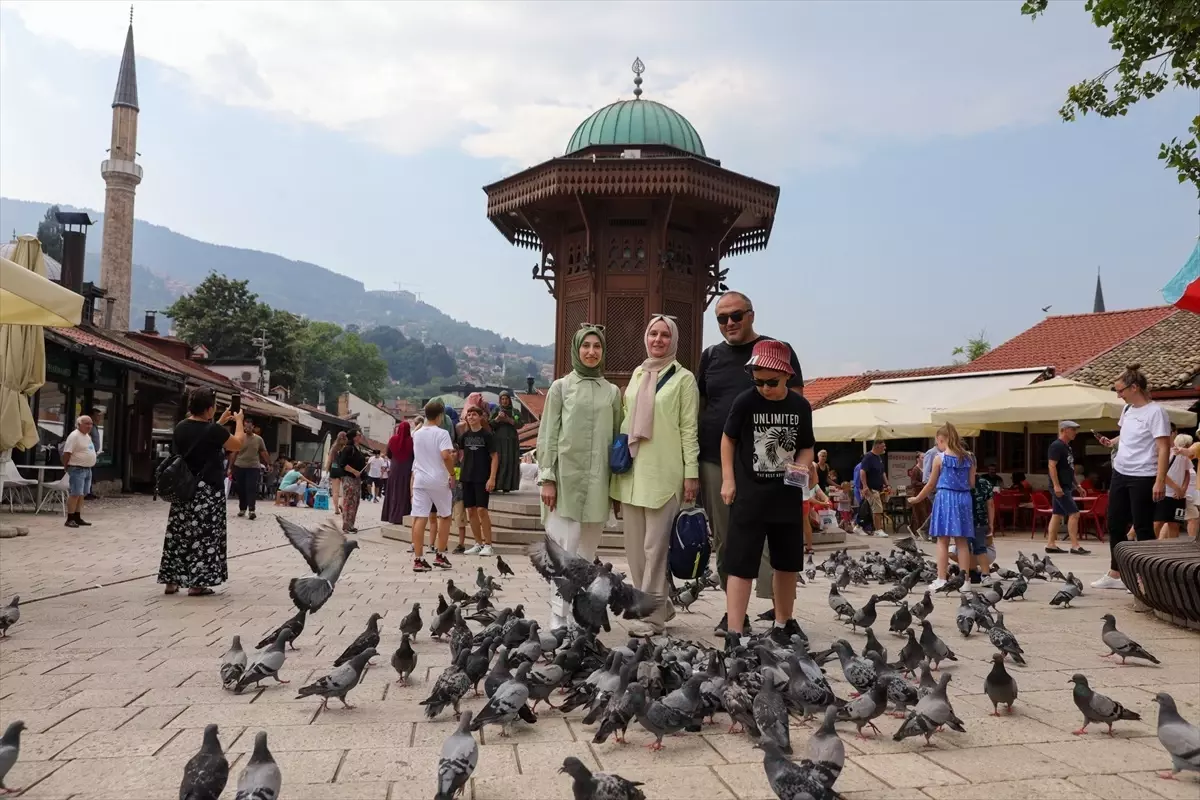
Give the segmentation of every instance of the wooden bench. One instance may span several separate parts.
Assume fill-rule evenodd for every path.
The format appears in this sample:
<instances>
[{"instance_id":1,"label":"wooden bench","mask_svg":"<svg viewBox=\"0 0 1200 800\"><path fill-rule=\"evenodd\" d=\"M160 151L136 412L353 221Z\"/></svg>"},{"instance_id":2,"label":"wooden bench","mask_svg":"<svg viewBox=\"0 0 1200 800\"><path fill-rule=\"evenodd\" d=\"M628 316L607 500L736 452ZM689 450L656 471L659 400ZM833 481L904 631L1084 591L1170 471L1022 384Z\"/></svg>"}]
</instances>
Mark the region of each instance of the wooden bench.
<instances>
[{"instance_id":1,"label":"wooden bench","mask_svg":"<svg viewBox=\"0 0 1200 800\"><path fill-rule=\"evenodd\" d=\"M1121 543L1116 547L1115 554L1118 568L1127 586L1139 600L1163 616L1192 628L1200 628L1200 543L1190 539Z\"/></svg>"}]
</instances>

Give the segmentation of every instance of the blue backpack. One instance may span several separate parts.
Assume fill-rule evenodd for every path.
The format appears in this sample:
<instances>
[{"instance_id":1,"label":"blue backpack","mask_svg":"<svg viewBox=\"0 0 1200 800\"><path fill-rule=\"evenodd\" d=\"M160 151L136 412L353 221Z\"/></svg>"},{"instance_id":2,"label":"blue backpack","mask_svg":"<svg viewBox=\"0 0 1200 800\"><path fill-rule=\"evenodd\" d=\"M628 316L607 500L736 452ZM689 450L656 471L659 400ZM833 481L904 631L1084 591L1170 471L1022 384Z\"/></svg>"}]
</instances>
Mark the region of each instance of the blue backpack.
<instances>
[{"instance_id":1,"label":"blue backpack","mask_svg":"<svg viewBox=\"0 0 1200 800\"><path fill-rule=\"evenodd\" d=\"M695 580L704 574L708 567L711 551L708 519L703 508L697 507L682 509L675 518L670 537L668 559L669 570L674 577L683 580Z\"/></svg>"}]
</instances>

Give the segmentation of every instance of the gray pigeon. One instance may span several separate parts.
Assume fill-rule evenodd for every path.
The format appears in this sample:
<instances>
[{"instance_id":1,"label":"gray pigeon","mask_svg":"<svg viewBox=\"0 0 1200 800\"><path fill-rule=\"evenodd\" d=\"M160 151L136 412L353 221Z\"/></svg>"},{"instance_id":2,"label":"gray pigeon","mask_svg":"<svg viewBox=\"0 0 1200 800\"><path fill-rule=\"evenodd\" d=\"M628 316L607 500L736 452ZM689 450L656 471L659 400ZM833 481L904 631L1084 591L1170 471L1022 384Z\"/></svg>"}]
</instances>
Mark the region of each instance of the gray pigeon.
<instances>
[{"instance_id":1,"label":"gray pigeon","mask_svg":"<svg viewBox=\"0 0 1200 800\"><path fill-rule=\"evenodd\" d=\"M1158 693L1155 698L1159 706L1157 729L1158 739L1171 757L1172 765L1170 772L1159 773L1160 777L1166 779L1174 779L1177 773L1184 771L1200 772L1200 727L1189 723L1178 713L1175 701L1171 695L1166 693ZM3 766L0 764L0 777L3 773Z\"/></svg>"},{"instance_id":2,"label":"gray pigeon","mask_svg":"<svg viewBox=\"0 0 1200 800\"><path fill-rule=\"evenodd\" d=\"M900 652L898 660L892 667L903 670L911 675L924 658L924 651L917 639L911 626L904 631L907 640Z\"/></svg>"},{"instance_id":3,"label":"gray pigeon","mask_svg":"<svg viewBox=\"0 0 1200 800\"><path fill-rule=\"evenodd\" d=\"M256 734L254 748L249 760L239 776L235 800L277 800L282 783L281 770L267 747L267 732L261 731Z\"/></svg>"},{"instance_id":4,"label":"gray pigeon","mask_svg":"<svg viewBox=\"0 0 1200 800\"><path fill-rule=\"evenodd\" d=\"M931 594L928 590L924 592L923 598L911 607L911 614L918 619L923 620L932 612L934 607Z\"/></svg>"},{"instance_id":5,"label":"gray pigeon","mask_svg":"<svg viewBox=\"0 0 1200 800\"><path fill-rule=\"evenodd\" d=\"M354 657L367 649L374 649L379 645L380 639L378 624L381 615L377 613L372 613L369 618L365 630L342 652L334 662L335 667L340 666L349 661Z\"/></svg>"},{"instance_id":6,"label":"gray pigeon","mask_svg":"<svg viewBox=\"0 0 1200 800\"><path fill-rule=\"evenodd\" d=\"M845 760L845 746L838 735L834 726L839 712L836 706L831 705L826 710L822 724L810 737L807 744L806 756L808 760L820 765L826 769L833 780L836 780L843 768Z\"/></svg>"},{"instance_id":7,"label":"gray pigeon","mask_svg":"<svg viewBox=\"0 0 1200 800\"><path fill-rule=\"evenodd\" d=\"M772 741L764 740L754 745L764 751L763 765L770 787L780 800L832 800L839 797L831 788L833 780L825 767L806 759L798 763L791 761Z\"/></svg>"},{"instance_id":8,"label":"gray pigeon","mask_svg":"<svg viewBox=\"0 0 1200 800\"><path fill-rule=\"evenodd\" d=\"M1013 705L1018 695L1017 683L1004 667L1005 653L995 653L992 657L994 663L991 670L984 680L984 689L985 693L993 704L993 711L992 716L1000 716L998 706L1002 703L1007 706L1006 714L1012 714Z\"/></svg>"},{"instance_id":9,"label":"gray pigeon","mask_svg":"<svg viewBox=\"0 0 1200 800\"><path fill-rule=\"evenodd\" d=\"M307 611L302 608L297 611L296 615L286 621L273 631L262 639L256 646L257 649L265 648L274 642L280 632L285 629L291 629L293 636L288 644L290 649L295 650L294 641L304 630Z\"/></svg>"},{"instance_id":10,"label":"gray pigeon","mask_svg":"<svg viewBox=\"0 0 1200 800\"><path fill-rule=\"evenodd\" d=\"M1023 574L1019 574L1015 582L1008 587L1004 594L1003 599L1013 601L1019 598L1022 599L1029 586L1027 578Z\"/></svg>"},{"instance_id":11,"label":"gray pigeon","mask_svg":"<svg viewBox=\"0 0 1200 800\"><path fill-rule=\"evenodd\" d=\"M838 712L839 719L852 722L856 725L857 731L856 738L864 740L868 738L862 732L864 725L868 725L877 733L881 732L872 721L883 714L887 708L887 697L888 685L885 681L876 680L869 690L850 702Z\"/></svg>"},{"instance_id":12,"label":"gray pigeon","mask_svg":"<svg viewBox=\"0 0 1200 800\"><path fill-rule=\"evenodd\" d=\"M329 699L338 698L346 709L355 708L346 701L346 696L361 680L367 663L376 653L375 648L368 648L337 667L327 675L323 676L307 686L300 688L296 699L311 696L319 696L323 697L320 709L326 710Z\"/></svg>"},{"instance_id":13,"label":"gray pigeon","mask_svg":"<svg viewBox=\"0 0 1200 800\"><path fill-rule=\"evenodd\" d=\"M421 628L423 623L420 613L421 606L419 602L414 602L411 610L400 622L399 629L402 634L408 634L412 637L414 641Z\"/></svg>"},{"instance_id":14,"label":"gray pigeon","mask_svg":"<svg viewBox=\"0 0 1200 800\"><path fill-rule=\"evenodd\" d=\"M567 773L573 779L573 795L576 800L645 800L645 795L638 787L644 785L640 782L628 780L618 775L607 773L593 773L575 756L566 757L558 773Z\"/></svg>"},{"instance_id":15,"label":"gray pigeon","mask_svg":"<svg viewBox=\"0 0 1200 800\"><path fill-rule=\"evenodd\" d=\"M1110 648L1110 652L1102 657L1121 656L1123 666L1128 658L1136 658L1149 661L1157 665L1161 663L1158 659L1129 637L1116 629L1115 617L1111 614L1107 614L1102 617L1105 623L1102 630L1102 638L1105 645Z\"/></svg>"},{"instance_id":16,"label":"gray pigeon","mask_svg":"<svg viewBox=\"0 0 1200 800\"><path fill-rule=\"evenodd\" d=\"M1049 603L1052 606L1060 606L1066 608L1070 607L1070 603L1082 593L1074 583L1066 583L1052 598Z\"/></svg>"},{"instance_id":17,"label":"gray pigeon","mask_svg":"<svg viewBox=\"0 0 1200 800\"><path fill-rule=\"evenodd\" d=\"M872 661L861 657L855 656L850 645L847 641L839 639L833 643L833 648L837 653L846 681L856 689L856 695L868 691L875 682L877 672Z\"/></svg>"},{"instance_id":18,"label":"gray pigeon","mask_svg":"<svg viewBox=\"0 0 1200 800\"><path fill-rule=\"evenodd\" d=\"M695 715L700 708L701 700L699 687L705 679L703 675L694 675L686 681L684 685L660 700L654 700L638 718L638 722L642 727L655 736L655 741L647 746L652 750L659 750L663 748L662 740L664 736L684 729L690 726Z\"/></svg>"},{"instance_id":19,"label":"gray pigeon","mask_svg":"<svg viewBox=\"0 0 1200 800\"><path fill-rule=\"evenodd\" d=\"M964 636L969 636L976 622L976 614L975 609L971 606L969 597L964 593L960 595L960 605L956 611L956 625L960 632Z\"/></svg>"},{"instance_id":20,"label":"gray pigeon","mask_svg":"<svg viewBox=\"0 0 1200 800\"><path fill-rule=\"evenodd\" d=\"M186 763L179 791L179 800L218 800L226 785L229 773L229 764L222 750L218 737L218 725L210 724L204 728L202 744L199 751Z\"/></svg>"},{"instance_id":21,"label":"gray pigeon","mask_svg":"<svg viewBox=\"0 0 1200 800\"><path fill-rule=\"evenodd\" d=\"M901 601L898 608L891 617L889 627L889 631L893 633L902 634L911 624L913 618L907 601Z\"/></svg>"},{"instance_id":22,"label":"gray pigeon","mask_svg":"<svg viewBox=\"0 0 1200 800\"><path fill-rule=\"evenodd\" d=\"M856 613L849 601L838 592L838 588L836 583L831 583L828 599L828 603L838 619L844 617L848 620L852 619Z\"/></svg>"},{"instance_id":23,"label":"gray pigeon","mask_svg":"<svg viewBox=\"0 0 1200 800\"><path fill-rule=\"evenodd\" d=\"M351 552L359 547L357 540L349 540L332 519L327 520L314 531L278 516L277 520L287 539L302 555L314 574L290 580L289 593L296 607L311 613L319 610L332 595L334 587Z\"/></svg>"},{"instance_id":24,"label":"gray pigeon","mask_svg":"<svg viewBox=\"0 0 1200 800\"><path fill-rule=\"evenodd\" d=\"M932 669L937 670L942 660L958 661L957 656L953 652L934 632L930 622L926 619L922 619L922 633L919 640L925 655L931 663Z\"/></svg>"},{"instance_id":25,"label":"gray pigeon","mask_svg":"<svg viewBox=\"0 0 1200 800\"><path fill-rule=\"evenodd\" d=\"M917 706L906 718L899 729L893 736L894 741L901 741L906 738L919 735L925 737L927 746L932 746L930 739L933 733L943 726L947 726L958 732L965 732L964 724L955 714L946 693L946 688L951 678L950 674L943 674L934 688L918 702Z\"/></svg>"},{"instance_id":26,"label":"gray pigeon","mask_svg":"<svg viewBox=\"0 0 1200 800\"><path fill-rule=\"evenodd\" d=\"M773 742L783 752L791 756L792 750L790 743L789 718L783 697L775 687L777 670L772 667L764 667L762 687L752 703L753 716L755 724L764 738Z\"/></svg>"},{"instance_id":27,"label":"gray pigeon","mask_svg":"<svg viewBox=\"0 0 1200 800\"><path fill-rule=\"evenodd\" d=\"M849 621L852 626L852 631L857 631L858 628L867 628L873 625L877 617L876 606L879 600L878 595L872 594L863 607L854 613Z\"/></svg>"},{"instance_id":28,"label":"gray pigeon","mask_svg":"<svg viewBox=\"0 0 1200 800\"><path fill-rule=\"evenodd\" d=\"M231 647L222 657L220 663L220 673L222 684L225 689L232 689L243 674L247 663L247 656L241 645L240 636L236 635L232 639Z\"/></svg>"},{"instance_id":29,"label":"gray pigeon","mask_svg":"<svg viewBox=\"0 0 1200 800\"><path fill-rule=\"evenodd\" d=\"M886 648L879 642L874 633L872 628L868 627L865 632L867 638L862 650L864 657L873 652L879 655L879 661L886 664L888 654Z\"/></svg>"},{"instance_id":30,"label":"gray pigeon","mask_svg":"<svg viewBox=\"0 0 1200 800\"><path fill-rule=\"evenodd\" d=\"M479 731L486 725L491 724L500 725L502 737L509 737L508 725L516 720L521 710L529 699L530 691L527 683L532 663L524 662L518 667L514 676L499 687L481 710L470 726L470 731Z\"/></svg>"},{"instance_id":31,"label":"gray pigeon","mask_svg":"<svg viewBox=\"0 0 1200 800\"><path fill-rule=\"evenodd\" d=\"M1084 716L1084 722L1080 729L1072 732L1076 735L1085 735L1089 724L1095 722L1108 725L1108 734L1113 737L1112 724L1120 720L1136 721L1141 719L1140 715L1127 709L1118 702L1091 689L1085 676L1076 672L1069 681L1074 683L1073 698L1076 706Z\"/></svg>"},{"instance_id":32,"label":"gray pigeon","mask_svg":"<svg viewBox=\"0 0 1200 800\"><path fill-rule=\"evenodd\" d=\"M399 676L396 682L401 685L408 685L410 677L416 666L418 658L410 643L410 634L406 632L402 636L401 642L391 659L391 664Z\"/></svg>"},{"instance_id":33,"label":"gray pigeon","mask_svg":"<svg viewBox=\"0 0 1200 800\"><path fill-rule=\"evenodd\" d=\"M25 729L25 723L19 719L9 724L0 740L0 792L7 794L21 792L21 788L5 786L4 780L18 760L20 748L20 732Z\"/></svg>"},{"instance_id":34,"label":"gray pigeon","mask_svg":"<svg viewBox=\"0 0 1200 800\"><path fill-rule=\"evenodd\" d=\"M238 694L251 684L257 685L263 680L269 677L282 684L290 682L278 677L278 673L286 661L285 644L291 639L293 634L290 629L282 629L278 635L275 641L264 650L258 651L249 661L244 672L234 685L233 690Z\"/></svg>"},{"instance_id":35,"label":"gray pigeon","mask_svg":"<svg viewBox=\"0 0 1200 800\"><path fill-rule=\"evenodd\" d=\"M1023 650L1016 638L1004 625L1004 615L997 611L995 624L988 631L989 640L999 651L1011 657L1017 664L1025 666L1026 662L1023 657Z\"/></svg>"},{"instance_id":36,"label":"gray pigeon","mask_svg":"<svg viewBox=\"0 0 1200 800\"><path fill-rule=\"evenodd\" d=\"M14 595L12 599L8 605L0 608L0 638L4 638L8 629L20 620L19 596Z\"/></svg>"},{"instance_id":37,"label":"gray pigeon","mask_svg":"<svg viewBox=\"0 0 1200 800\"><path fill-rule=\"evenodd\" d=\"M466 711L460 716L457 730L447 738L443 744L437 772L437 790L434 800L450 800L462 794L467 783L476 768L479 757L479 746L470 732L473 713Z\"/></svg>"},{"instance_id":38,"label":"gray pigeon","mask_svg":"<svg viewBox=\"0 0 1200 800\"><path fill-rule=\"evenodd\" d=\"M433 719L448 705L452 705L456 718L460 718L459 704L462 698L471 687L471 681L464 669L470 652L465 647L459 654L458 660L449 666L439 675L428 697L418 704L425 706L425 716L429 719Z\"/></svg>"}]
</instances>

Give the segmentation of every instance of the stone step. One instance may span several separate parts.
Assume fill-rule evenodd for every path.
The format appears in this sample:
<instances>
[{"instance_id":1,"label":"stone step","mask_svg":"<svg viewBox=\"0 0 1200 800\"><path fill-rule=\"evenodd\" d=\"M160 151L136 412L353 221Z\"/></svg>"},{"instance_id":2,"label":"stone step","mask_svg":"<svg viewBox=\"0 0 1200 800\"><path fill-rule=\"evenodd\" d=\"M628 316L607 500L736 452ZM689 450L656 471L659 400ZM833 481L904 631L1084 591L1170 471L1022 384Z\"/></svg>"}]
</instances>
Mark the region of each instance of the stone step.
<instances>
[{"instance_id":1,"label":"stone step","mask_svg":"<svg viewBox=\"0 0 1200 800\"><path fill-rule=\"evenodd\" d=\"M492 494L490 498L489 505L493 515L497 512L527 516L540 517L541 511L541 503L536 499L532 499L525 493L508 495Z\"/></svg>"}]
</instances>

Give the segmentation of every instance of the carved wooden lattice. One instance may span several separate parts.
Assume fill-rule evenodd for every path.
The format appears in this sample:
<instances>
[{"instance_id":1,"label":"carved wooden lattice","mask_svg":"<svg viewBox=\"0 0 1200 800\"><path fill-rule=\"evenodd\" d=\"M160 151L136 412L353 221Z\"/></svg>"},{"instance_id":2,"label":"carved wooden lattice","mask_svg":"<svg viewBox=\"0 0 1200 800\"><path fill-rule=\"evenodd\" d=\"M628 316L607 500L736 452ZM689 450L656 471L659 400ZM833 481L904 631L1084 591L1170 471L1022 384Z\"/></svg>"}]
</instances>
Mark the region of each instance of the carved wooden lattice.
<instances>
[{"instance_id":1,"label":"carved wooden lattice","mask_svg":"<svg viewBox=\"0 0 1200 800\"><path fill-rule=\"evenodd\" d=\"M645 272L647 267L646 258L646 241L644 236L618 236L614 235L609 237L607 269L611 272Z\"/></svg>"},{"instance_id":2,"label":"carved wooden lattice","mask_svg":"<svg viewBox=\"0 0 1200 800\"><path fill-rule=\"evenodd\" d=\"M694 371L696 366L693 362L694 335L692 309L692 302L667 299L663 302L664 314L674 317L678 329L679 339L677 346L677 359L687 368Z\"/></svg>"},{"instance_id":3,"label":"carved wooden lattice","mask_svg":"<svg viewBox=\"0 0 1200 800\"><path fill-rule=\"evenodd\" d=\"M571 300L564 304L564 339L569 350L570 343L576 332L583 323L588 322L589 301L586 297L581 299Z\"/></svg>"},{"instance_id":4,"label":"carved wooden lattice","mask_svg":"<svg viewBox=\"0 0 1200 800\"><path fill-rule=\"evenodd\" d=\"M607 370L613 372L632 372L645 358L644 332L647 320L646 297L610 296L607 300L606 318Z\"/></svg>"}]
</instances>

